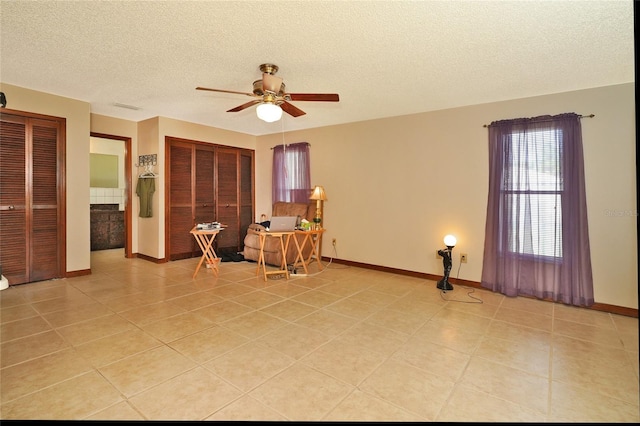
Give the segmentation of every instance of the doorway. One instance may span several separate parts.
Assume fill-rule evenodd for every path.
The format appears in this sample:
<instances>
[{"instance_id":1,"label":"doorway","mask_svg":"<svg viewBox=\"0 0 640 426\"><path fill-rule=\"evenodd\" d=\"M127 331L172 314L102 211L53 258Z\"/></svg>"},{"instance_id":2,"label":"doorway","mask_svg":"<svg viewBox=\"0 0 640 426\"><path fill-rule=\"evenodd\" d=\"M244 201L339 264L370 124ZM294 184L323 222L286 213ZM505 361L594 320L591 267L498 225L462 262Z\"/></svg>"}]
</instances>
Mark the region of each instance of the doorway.
<instances>
[{"instance_id":1,"label":"doorway","mask_svg":"<svg viewBox=\"0 0 640 426\"><path fill-rule=\"evenodd\" d=\"M97 174L95 182L91 186L91 197L90 206L92 218L92 251L110 248L114 244L124 248L124 257L129 258L133 257L132 247L131 205L132 201L131 178L131 138L121 136L91 132L92 173L95 172L94 167L101 168L107 173L103 175ZM100 235L101 241L93 241L94 235ZM115 184L110 177L112 173L115 177ZM114 167L119 170L108 170ZM121 238L123 245L119 244ZM113 163L118 164L112 167Z\"/></svg>"}]
</instances>

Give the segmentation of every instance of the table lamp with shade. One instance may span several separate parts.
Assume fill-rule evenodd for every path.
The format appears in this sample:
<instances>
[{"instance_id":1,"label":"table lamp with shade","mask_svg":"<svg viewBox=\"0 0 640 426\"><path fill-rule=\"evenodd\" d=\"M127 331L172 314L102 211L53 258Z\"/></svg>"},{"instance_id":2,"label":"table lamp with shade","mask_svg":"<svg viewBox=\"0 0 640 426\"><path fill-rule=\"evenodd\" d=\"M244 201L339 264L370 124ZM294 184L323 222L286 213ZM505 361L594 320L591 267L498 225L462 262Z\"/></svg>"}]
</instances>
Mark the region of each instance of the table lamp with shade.
<instances>
[{"instance_id":1,"label":"table lamp with shade","mask_svg":"<svg viewBox=\"0 0 640 426\"><path fill-rule=\"evenodd\" d=\"M327 199L326 194L322 186L315 186L315 187L310 197L311 200L316 200L316 212L315 216L313 220L315 224L315 229L322 229L322 203Z\"/></svg>"}]
</instances>

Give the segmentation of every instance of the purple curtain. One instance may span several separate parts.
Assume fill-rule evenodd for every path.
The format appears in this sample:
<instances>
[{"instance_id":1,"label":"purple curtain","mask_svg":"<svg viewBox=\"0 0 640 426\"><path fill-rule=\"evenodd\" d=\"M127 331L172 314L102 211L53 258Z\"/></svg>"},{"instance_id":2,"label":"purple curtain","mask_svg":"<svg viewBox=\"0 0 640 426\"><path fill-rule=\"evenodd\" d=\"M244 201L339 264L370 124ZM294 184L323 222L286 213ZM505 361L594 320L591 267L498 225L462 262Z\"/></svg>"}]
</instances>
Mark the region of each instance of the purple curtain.
<instances>
[{"instance_id":1,"label":"purple curtain","mask_svg":"<svg viewBox=\"0 0 640 426\"><path fill-rule=\"evenodd\" d=\"M305 142L286 145L279 145L273 148L272 187L272 202L280 201L302 203L309 203L309 198L311 194L310 179L310 155L309 144Z\"/></svg>"},{"instance_id":2,"label":"purple curtain","mask_svg":"<svg viewBox=\"0 0 640 426\"><path fill-rule=\"evenodd\" d=\"M489 188L481 285L486 288L510 296L526 295L578 306L591 306L594 302L586 204L583 156L580 116L573 113L498 121L489 125Z\"/></svg>"}]
</instances>

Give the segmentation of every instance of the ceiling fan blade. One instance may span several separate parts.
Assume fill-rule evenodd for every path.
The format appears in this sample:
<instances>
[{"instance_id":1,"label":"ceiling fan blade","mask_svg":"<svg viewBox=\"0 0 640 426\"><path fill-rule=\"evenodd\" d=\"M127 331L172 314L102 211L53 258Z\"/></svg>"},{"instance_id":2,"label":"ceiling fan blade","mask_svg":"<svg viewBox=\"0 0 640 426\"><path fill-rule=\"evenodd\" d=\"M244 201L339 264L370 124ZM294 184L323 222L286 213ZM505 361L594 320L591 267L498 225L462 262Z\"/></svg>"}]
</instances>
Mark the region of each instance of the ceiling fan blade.
<instances>
[{"instance_id":1,"label":"ceiling fan blade","mask_svg":"<svg viewBox=\"0 0 640 426\"><path fill-rule=\"evenodd\" d=\"M290 101L318 101L335 102L339 102L339 94L322 94L300 93L290 93L286 95L292 100Z\"/></svg>"},{"instance_id":2,"label":"ceiling fan blade","mask_svg":"<svg viewBox=\"0 0 640 426\"><path fill-rule=\"evenodd\" d=\"M282 78L273 75L268 73L263 73L263 90L272 92L276 94L279 92L283 81Z\"/></svg>"},{"instance_id":3,"label":"ceiling fan blade","mask_svg":"<svg viewBox=\"0 0 640 426\"><path fill-rule=\"evenodd\" d=\"M261 102L261 100L257 99L255 100L253 100L241 105L227 111L228 112L238 112L243 110L247 108L257 104Z\"/></svg>"},{"instance_id":4,"label":"ceiling fan blade","mask_svg":"<svg viewBox=\"0 0 640 426\"><path fill-rule=\"evenodd\" d=\"M297 117L306 114L305 112L291 104L285 101L279 106L283 109L282 110L286 112L290 115L294 117Z\"/></svg>"},{"instance_id":5,"label":"ceiling fan blade","mask_svg":"<svg viewBox=\"0 0 640 426\"><path fill-rule=\"evenodd\" d=\"M256 96L252 93L235 91L216 89L201 87L196 87L196 90L201 90L225 93L238 94L250 96Z\"/></svg>"}]
</instances>

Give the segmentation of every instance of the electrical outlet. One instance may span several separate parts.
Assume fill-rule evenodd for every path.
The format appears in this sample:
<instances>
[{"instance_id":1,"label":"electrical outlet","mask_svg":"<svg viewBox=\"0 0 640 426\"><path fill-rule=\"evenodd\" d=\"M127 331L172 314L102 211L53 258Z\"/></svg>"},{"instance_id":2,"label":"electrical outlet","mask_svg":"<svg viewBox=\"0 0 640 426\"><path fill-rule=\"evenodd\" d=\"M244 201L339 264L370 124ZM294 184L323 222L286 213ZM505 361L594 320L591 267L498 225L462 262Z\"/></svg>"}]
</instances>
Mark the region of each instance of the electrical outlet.
<instances>
[{"instance_id":1,"label":"electrical outlet","mask_svg":"<svg viewBox=\"0 0 640 426\"><path fill-rule=\"evenodd\" d=\"M462 253L461 255L460 253L460 263L467 263L467 255L466 253Z\"/></svg>"},{"instance_id":2,"label":"electrical outlet","mask_svg":"<svg viewBox=\"0 0 640 426\"><path fill-rule=\"evenodd\" d=\"M336 238L333 238L332 241L332 245L335 246L336 246L337 241Z\"/></svg>"}]
</instances>

